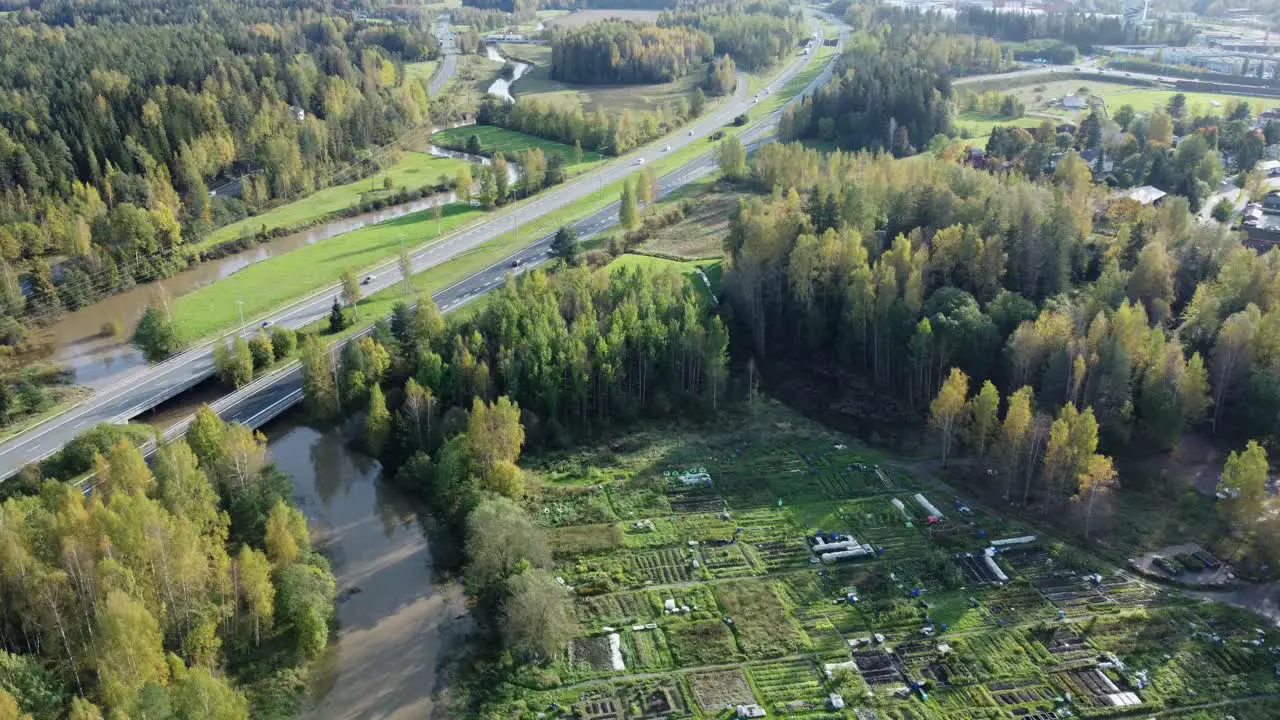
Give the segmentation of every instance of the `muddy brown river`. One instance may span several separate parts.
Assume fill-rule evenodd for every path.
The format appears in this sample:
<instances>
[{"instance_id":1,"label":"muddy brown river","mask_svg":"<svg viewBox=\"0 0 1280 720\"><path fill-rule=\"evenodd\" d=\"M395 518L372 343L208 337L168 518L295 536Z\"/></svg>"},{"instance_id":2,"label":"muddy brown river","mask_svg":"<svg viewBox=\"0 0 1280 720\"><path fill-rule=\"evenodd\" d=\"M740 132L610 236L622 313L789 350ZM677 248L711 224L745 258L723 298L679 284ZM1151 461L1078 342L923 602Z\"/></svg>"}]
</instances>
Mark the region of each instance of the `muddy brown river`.
<instances>
[{"instance_id":1,"label":"muddy brown river","mask_svg":"<svg viewBox=\"0 0 1280 720\"><path fill-rule=\"evenodd\" d=\"M380 479L379 463L349 449L337 431L319 432L286 417L269 428L269 456L293 480L295 500L307 518L314 545L330 560L338 587L337 635L313 670L311 694L302 717L321 719L416 719L449 717L443 703L448 691L442 663L461 654L472 626L461 584L437 579L424 530L428 519L419 504Z\"/></svg>"}]
</instances>

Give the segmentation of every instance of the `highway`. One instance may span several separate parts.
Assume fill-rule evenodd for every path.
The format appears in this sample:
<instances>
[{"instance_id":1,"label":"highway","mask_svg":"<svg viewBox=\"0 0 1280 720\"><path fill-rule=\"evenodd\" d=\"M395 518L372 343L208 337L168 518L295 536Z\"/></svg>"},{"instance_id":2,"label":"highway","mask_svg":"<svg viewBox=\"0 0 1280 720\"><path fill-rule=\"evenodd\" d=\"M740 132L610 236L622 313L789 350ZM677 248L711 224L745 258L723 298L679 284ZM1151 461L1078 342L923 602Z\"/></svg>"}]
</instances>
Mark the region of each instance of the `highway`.
<instances>
[{"instance_id":1,"label":"highway","mask_svg":"<svg viewBox=\"0 0 1280 720\"><path fill-rule=\"evenodd\" d=\"M215 404L215 409L225 420L239 422L257 428L302 400L301 372L296 362L245 387ZM548 234L500 261L435 294L433 298L444 312L455 310L503 284L508 275L526 272L548 261L553 234ZM716 170L716 160L709 152L658 179L658 196L664 196ZM583 240L617 226L618 203L614 202L572 225ZM772 140L775 127L784 106L757 120L739 138L749 149ZM829 79L838 51L832 61L795 99L807 95ZM174 437L184 432L189 419L169 429L165 437ZM782 77L769 87L777 88L787 81Z\"/></svg>"},{"instance_id":2,"label":"highway","mask_svg":"<svg viewBox=\"0 0 1280 720\"><path fill-rule=\"evenodd\" d=\"M453 32L450 29L450 16L446 14L441 16L440 20L435 29L435 34L441 46L441 61L435 72L429 81L428 86L429 96L436 97L452 78L455 73L457 65L457 55Z\"/></svg>"},{"instance_id":3,"label":"highway","mask_svg":"<svg viewBox=\"0 0 1280 720\"><path fill-rule=\"evenodd\" d=\"M8 478L26 465L51 455L81 432L101 422L123 422L214 375L212 348L220 340L202 343L160 363L142 367L79 404L0 445L0 479ZM636 171L643 163L659 160L664 153L697 143L706 145L706 136L723 127L755 104L747 89L747 81L740 76L734 95L718 108L672 134L620 158L605 167L490 215L483 221L416 248L410 253L414 273L436 266L501 235L592 194ZM265 323L298 329L325 317L339 291L336 285L321 290L267 316L253 319L238 331L247 338ZM452 309L500 283L514 258L509 258L437 294L436 302L443 308ZM659 179L660 193L667 192L711 171L715 163L709 151ZM368 295L401 282L396 260L363 272L363 294ZM597 233L616 220L616 202L576 224L582 237ZM741 137L744 144L762 140L771 133L780 109L755 121ZM517 254L530 268L545 259L546 238L539 238ZM800 54L768 87L780 88L807 64L808 57ZM830 66L801 93L806 95L829 76ZM287 375L288 366L266 378ZM232 395L238 397L256 382ZM833 55L829 66L839 58L839 52Z\"/></svg>"},{"instance_id":4,"label":"highway","mask_svg":"<svg viewBox=\"0 0 1280 720\"><path fill-rule=\"evenodd\" d=\"M1193 79L1161 76L1129 71L1113 70L1097 64L1097 58L1085 57L1077 64L1071 65L1031 64L1014 71L956 78L951 83L956 86L960 86L991 81L1000 81L1045 75L1060 75L1059 79L1069 80L1075 78L1086 80L1091 77L1104 77L1116 80L1137 80L1172 85L1182 81L1193 86L1203 81ZM1232 86L1239 94L1252 94L1256 87L1248 85L1240 85L1229 82L1229 76L1219 80L1215 79L1214 84ZM1188 87L1186 91L1194 91L1194 87Z\"/></svg>"}]
</instances>

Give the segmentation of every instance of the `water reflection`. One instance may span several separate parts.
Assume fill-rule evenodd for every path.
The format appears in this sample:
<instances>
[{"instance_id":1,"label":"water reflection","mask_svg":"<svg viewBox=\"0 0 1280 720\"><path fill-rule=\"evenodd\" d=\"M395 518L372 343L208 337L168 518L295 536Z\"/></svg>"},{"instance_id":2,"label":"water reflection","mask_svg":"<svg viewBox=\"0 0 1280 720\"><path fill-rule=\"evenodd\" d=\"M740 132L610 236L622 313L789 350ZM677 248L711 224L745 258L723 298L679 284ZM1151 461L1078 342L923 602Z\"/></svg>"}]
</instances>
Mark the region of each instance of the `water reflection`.
<instances>
[{"instance_id":1,"label":"water reflection","mask_svg":"<svg viewBox=\"0 0 1280 720\"><path fill-rule=\"evenodd\" d=\"M490 44L486 46L487 58L504 64L509 63L515 68L511 78L500 77L493 82L487 90L488 94L494 95L509 103L514 103L514 97L509 93L510 86L532 67L528 64L512 60L503 56L495 45Z\"/></svg>"},{"instance_id":2,"label":"water reflection","mask_svg":"<svg viewBox=\"0 0 1280 720\"><path fill-rule=\"evenodd\" d=\"M322 432L284 422L270 430L269 456L293 480L295 495L319 548L330 560L339 586L338 636L316 668L307 718L429 718L449 716L439 695L447 692L439 664L457 655L471 626L462 589L457 583L437 581L426 539L427 520L416 502L380 479L379 463L349 449L338 431Z\"/></svg>"}]
</instances>

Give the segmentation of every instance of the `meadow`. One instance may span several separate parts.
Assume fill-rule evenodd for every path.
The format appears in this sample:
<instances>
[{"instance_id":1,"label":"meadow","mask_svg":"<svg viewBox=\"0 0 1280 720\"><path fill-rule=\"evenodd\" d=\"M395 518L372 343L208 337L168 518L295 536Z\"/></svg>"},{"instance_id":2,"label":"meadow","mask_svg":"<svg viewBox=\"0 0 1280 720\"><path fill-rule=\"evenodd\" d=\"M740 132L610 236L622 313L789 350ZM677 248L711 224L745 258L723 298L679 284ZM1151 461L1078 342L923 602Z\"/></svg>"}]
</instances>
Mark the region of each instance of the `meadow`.
<instances>
[{"instance_id":1,"label":"meadow","mask_svg":"<svg viewBox=\"0 0 1280 720\"><path fill-rule=\"evenodd\" d=\"M564 160L566 173L571 176L587 171L600 164L606 158L596 151L584 151L580 162L574 161L574 150L572 146L496 126L476 125L447 129L431 136L431 142L441 147L457 150L466 151L469 138L473 136L478 137L483 155L490 155L496 152L517 153L536 148L541 149L547 156L558 155Z\"/></svg>"},{"instance_id":2,"label":"meadow","mask_svg":"<svg viewBox=\"0 0 1280 720\"><path fill-rule=\"evenodd\" d=\"M268 232L282 228L302 227L357 205L364 199L374 199L389 195L401 189L416 189L441 183L441 178L452 179L465 161L448 158L440 158L416 151L400 151L396 160L387 170L352 182L326 187L298 200L275 207L267 211L224 226L204 237L197 247L205 248L236 239L243 233L257 233L265 228ZM383 188L383 179L390 176L395 190L388 191Z\"/></svg>"}]
</instances>

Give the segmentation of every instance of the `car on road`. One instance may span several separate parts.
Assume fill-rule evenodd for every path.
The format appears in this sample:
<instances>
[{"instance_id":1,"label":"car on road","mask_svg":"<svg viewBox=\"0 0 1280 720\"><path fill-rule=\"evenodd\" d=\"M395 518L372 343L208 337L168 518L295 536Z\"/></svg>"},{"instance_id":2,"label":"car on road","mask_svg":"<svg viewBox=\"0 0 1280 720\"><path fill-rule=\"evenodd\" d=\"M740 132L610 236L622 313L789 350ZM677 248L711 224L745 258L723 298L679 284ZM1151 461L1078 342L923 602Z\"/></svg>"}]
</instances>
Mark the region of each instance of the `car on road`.
<instances>
[{"instance_id":1,"label":"car on road","mask_svg":"<svg viewBox=\"0 0 1280 720\"><path fill-rule=\"evenodd\" d=\"M664 152L668 152L672 149L670 145L667 145L663 147L662 151Z\"/></svg>"},{"instance_id":2,"label":"car on road","mask_svg":"<svg viewBox=\"0 0 1280 720\"><path fill-rule=\"evenodd\" d=\"M644 158L638 158L635 163L635 165L639 166L644 164L645 160Z\"/></svg>"},{"instance_id":3,"label":"car on road","mask_svg":"<svg viewBox=\"0 0 1280 720\"><path fill-rule=\"evenodd\" d=\"M510 264L510 267L515 268L520 267L523 261L519 258L513 259Z\"/></svg>"},{"instance_id":4,"label":"car on road","mask_svg":"<svg viewBox=\"0 0 1280 720\"><path fill-rule=\"evenodd\" d=\"M376 276L374 275L368 275L362 280L361 285L368 285L372 283Z\"/></svg>"},{"instance_id":5,"label":"car on road","mask_svg":"<svg viewBox=\"0 0 1280 720\"><path fill-rule=\"evenodd\" d=\"M263 320L259 327L264 329L269 327L273 324L273 320Z\"/></svg>"},{"instance_id":6,"label":"car on road","mask_svg":"<svg viewBox=\"0 0 1280 720\"><path fill-rule=\"evenodd\" d=\"M694 136L694 130L690 129L687 134L690 137Z\"/></svg>"}]
</instances>

